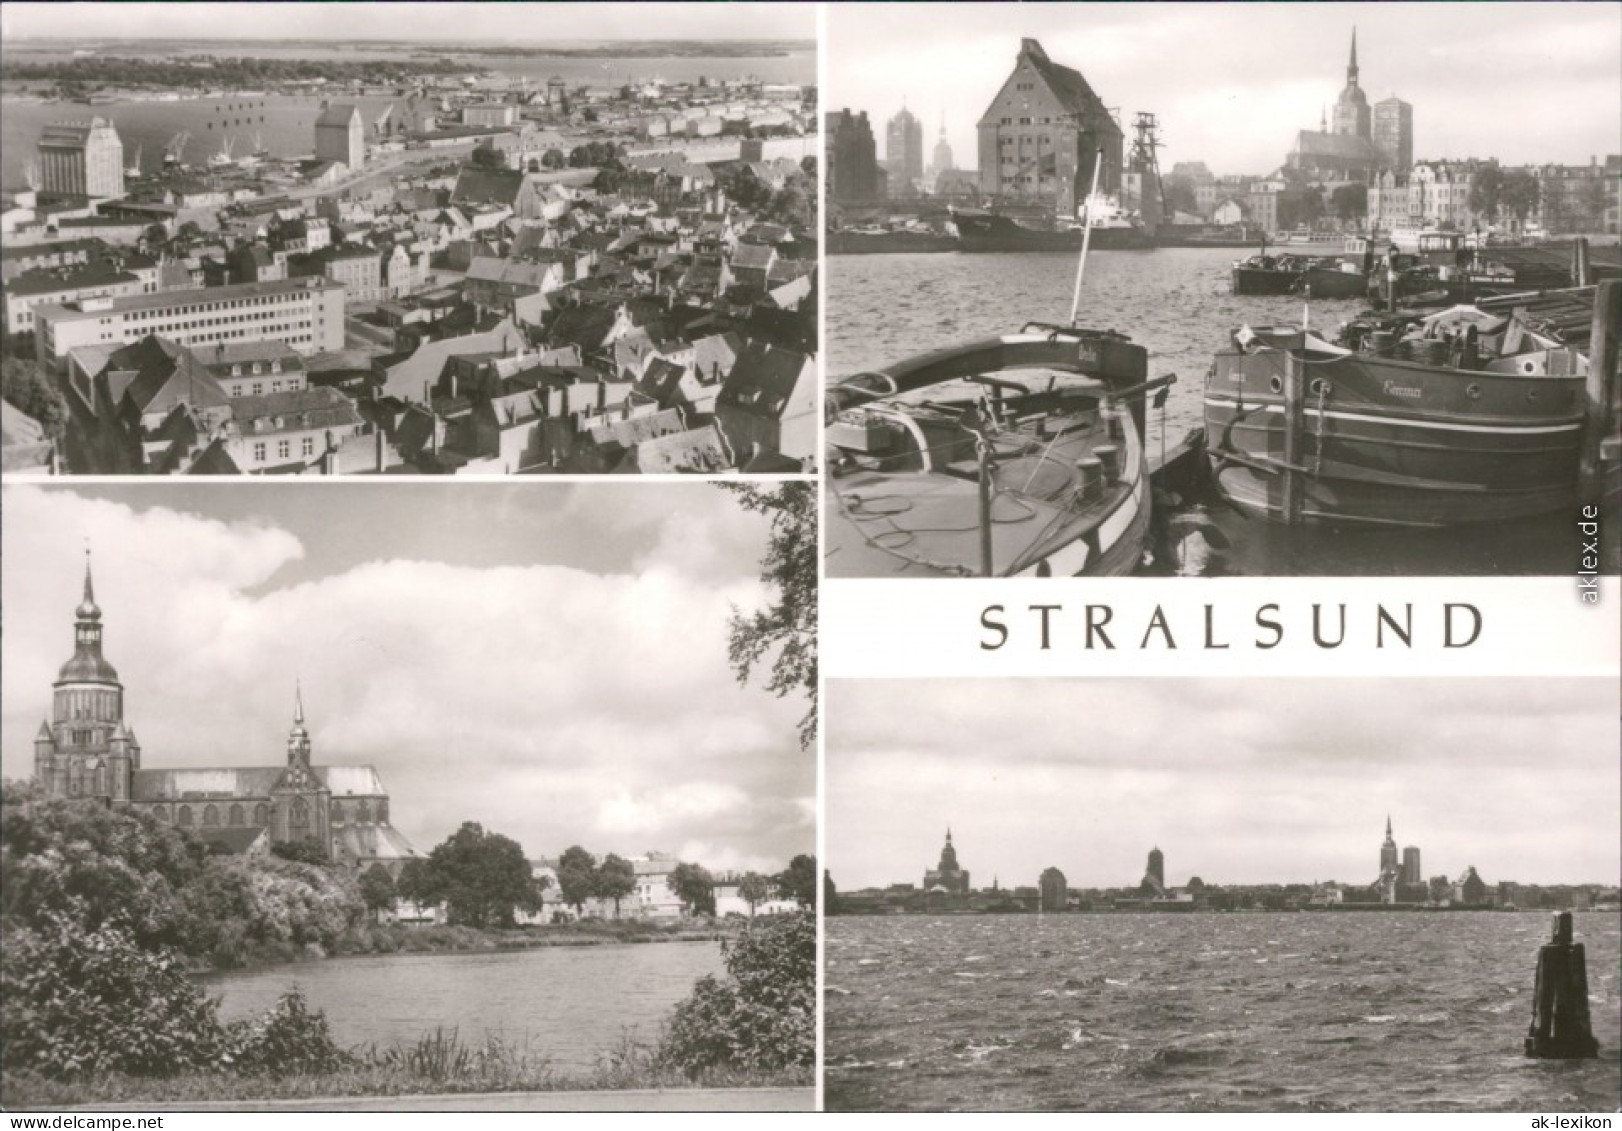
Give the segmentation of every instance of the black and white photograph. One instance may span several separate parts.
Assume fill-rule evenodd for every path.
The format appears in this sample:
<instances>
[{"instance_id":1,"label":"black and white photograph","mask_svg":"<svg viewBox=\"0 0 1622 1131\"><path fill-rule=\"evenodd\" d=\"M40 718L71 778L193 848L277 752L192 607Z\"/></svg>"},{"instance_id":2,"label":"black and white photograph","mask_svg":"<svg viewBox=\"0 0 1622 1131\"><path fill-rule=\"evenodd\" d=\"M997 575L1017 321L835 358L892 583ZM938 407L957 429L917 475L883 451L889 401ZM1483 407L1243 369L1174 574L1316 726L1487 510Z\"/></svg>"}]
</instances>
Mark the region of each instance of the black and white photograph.
<instances>
[{"instance_id":1,"label":"black and white photograph","mask_svg":"<svg viewBox=\"0 0 1622 1131\"><path fill-rule=\"evenodd\" d=\"M1614 4L1299 4L831 5L827 14L827 569L828 577L1566 575L1586 554L1576 528L1587 506L1614 516L1622 492L1617 341L1622 332L1619 184L1622 180L1622 18ZM1614 521L1601 532L1607 572L1618 571L1622 542Z\"/></svg>"},{"instance_id":2,"label":"black and white photograph","mask_svg":"<svg viewBox=\"0 0 1622 1131\"><path fill-rule=\"evenodd\" d=\"M257 484L8 485L0 502L4 525L3 768L3 1103L9 1109L187 1101L231 1107L319 1098L326 1107L535 1111L594 1102L574 1092L644 1093L636 1108L807 1110L813 1105L816 862L815 491L811 484L352 485L297 489Z\"/></svg>"},{"instance_id":3,"label":"black and white photograph","mask_svg":"<svg viewBox=\"0 0 1622 1131\"><path fill-rule=\"evenodd\" d=\"M815 9L805 5L306 3L8 3L0 21L0 135L5 471L104 475L465 475L659 473L799 474L815 467L817 425L818 118Z\"/></svg>"},{"instance_id":4,"label":"black and white photograph","mask_svg":"<svg viewBox=\"0 0 1622 1131\"><path fill-rule=\"evenodd\" d=\"M829 1111L1346 1112L1614 1111L1622 1088L1619 984L1619 694L1615 679L1069 680L829 680L824 817L832 892L825 905L825 1105Z\"/></svg>"}]
</instances>

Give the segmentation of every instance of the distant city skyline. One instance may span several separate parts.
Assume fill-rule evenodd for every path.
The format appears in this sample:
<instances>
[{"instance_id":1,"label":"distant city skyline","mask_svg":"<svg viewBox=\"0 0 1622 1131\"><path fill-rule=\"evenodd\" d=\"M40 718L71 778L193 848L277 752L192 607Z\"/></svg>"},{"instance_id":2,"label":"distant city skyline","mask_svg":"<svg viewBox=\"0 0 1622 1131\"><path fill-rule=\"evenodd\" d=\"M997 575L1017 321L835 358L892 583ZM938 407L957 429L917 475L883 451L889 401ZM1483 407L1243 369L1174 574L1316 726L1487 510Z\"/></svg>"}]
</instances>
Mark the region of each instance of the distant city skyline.
<instances>
[{"instance_id":1,"label":"distant city skyline","mask_svg":"<svg viewBox=\"0 0 1622 1131\"><path fill-rule=\"evenodd\" d=\"M570 44L599 41L815 39L815 13L811 5L651 3L630 5L591 3L550 3L543 6L500 3L301 3L245 4L208 2L179 5L171 3L7 3L0 15L0 38L255 40L259 39L360 39L368 41L533 42L532 36L544 36L546 42Z\"/></svg>"},{"instance_id":2,"label":"distant city skyline","mask_svg":"<svg viewBox=\"0 0 1622 1131\"><path fill-rule=\"evenodd\" d=\"M1388 810L1399 844L1420 847L1425 873L1455 879L1472 864L1489 886L1505 880L1531 884L1619 883L1619 772L1616 761L1622 693L1611 679L1084 680L829 681L824 825L828 866L840 890L914 883L936 860L949 825L961 867L972 871L976 888L1034 886L1042 870L1055 865L1075 888L1135 887L1150 848L1162 849L1168 886L1182 887L1193 875L1212 885L1327 882L1373 884Z\"/></svg>"},{"instance_id":3,"label":"distant city skyline","mask_svg":"<svg viewBox=\"0 0 1622 1131\"><path fill-rule=\"evenodd\" d=\"M756 575L769 524L709 484L579 485L241 485L8 487L0 495L5 550L0 675L5 779L32 778L34 734L51 707L51 683L72 653L86 539L92 547L106 654L126 685L124 716L139 738L148 769L280 764L299 680L315 764L373 764L391 796L391 821L424 854L468 820L517 839L533 859L578 843L599 854L665 850L715 869L777 869L815 845L815 760L799 751L795 729L804 705L737 682L727 662L726 620L733 606L752 608L763 593Z\"/></svg>"},{"instance_id":4,"label":"distant city skyline","mask_svg":"<svg viewBox=\"0 0 1622 1131\"><path fill-rule=\"evenodd\" d=\"M838 4L828 8L828 109L864 110L880 124L906 105L928 124L946 117L947 137L961 167L972 167L978 150L976 122L1006 78L1024 36L1038 38L1053 61L1078 69L1125 125L1136 111L1153 111L1161 122L1163 173L1180 161L1203 161L1215 174L1266 174L1282 164L1298 130L1315 129L1343 86L1352 30L1356 26L1362 83L1371 104L1395 95L1414 106L1414 159L1496 157L1508 164L1545 163L1584 164L1622 145L1622 7L1604 3L1177 4L941 5Z\"/></svg>"}]
</instances>

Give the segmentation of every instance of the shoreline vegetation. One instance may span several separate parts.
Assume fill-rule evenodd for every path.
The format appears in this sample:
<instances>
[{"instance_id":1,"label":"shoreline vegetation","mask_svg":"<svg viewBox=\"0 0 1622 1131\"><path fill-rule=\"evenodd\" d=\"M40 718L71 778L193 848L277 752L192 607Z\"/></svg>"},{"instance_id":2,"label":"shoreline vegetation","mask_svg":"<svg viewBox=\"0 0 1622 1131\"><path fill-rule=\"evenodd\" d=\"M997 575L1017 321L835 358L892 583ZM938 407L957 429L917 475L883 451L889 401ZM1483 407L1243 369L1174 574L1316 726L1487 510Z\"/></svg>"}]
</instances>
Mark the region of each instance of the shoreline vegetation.
<instances>
[{"instance_id":1,"label":"shoreline vegetation","mask_svg":"<svg viewBox=\"0 0 1622 1131\"><path fill-rule=\"evenodd\" d=\"M464 1041L455 1030L435 1029L412 1044L372 1045L349 1051L350 1063L322 1070L263 1075L196 1072L166 1077L146 1077L116 1072L58 1081L35 1071L0 1070L0 1101L9 1110L47 1110L88 1105L297 1100L370 1096L444 1095L490 1093L793 1087L814 1087L814 1069L810 1064L775 1068L717 1067L690 1072L666 1060L662 1037L648 1042L627 1032L611 1047L599 1052L595 1068L581 1074L553 1071L544 1055L523 1045L492 1038L477 1044Z\"/></svg>"},{"instance_id":2,"label":"shoreline vegetation","mask_svg":"<svg viewBox=\"0 0 1622 1131\"><path fill-rule=\"evenodd\" d=\"M183 963L188 974L200 976L233 973L352 957L406 955L442 955L512 951L557 947L581 947L664 943L727 942L737 937L740 924L726 921L658 923L642 919L576 921L563 924L484 929L444 924L421 925L380 924L353 932L328 947L317 943L263 942L249 946L224 964L207 955L188 956Z\"/></svg>"}]
</instances>

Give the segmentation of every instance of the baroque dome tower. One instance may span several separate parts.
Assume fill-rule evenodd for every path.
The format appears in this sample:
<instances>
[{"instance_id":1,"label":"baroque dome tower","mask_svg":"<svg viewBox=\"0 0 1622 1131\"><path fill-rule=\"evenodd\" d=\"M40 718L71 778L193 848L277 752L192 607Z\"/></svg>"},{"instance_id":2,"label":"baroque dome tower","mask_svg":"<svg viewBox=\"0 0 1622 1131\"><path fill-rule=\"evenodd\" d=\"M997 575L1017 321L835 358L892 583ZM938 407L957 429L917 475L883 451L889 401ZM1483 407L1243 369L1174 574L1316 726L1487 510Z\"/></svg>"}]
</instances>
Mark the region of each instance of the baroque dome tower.
<instances>
[{"instance_id":1,"label":"baroque dome tower","mask_svg":"<svg viewBox=\"0 0 1622 1131\"><path fill-rule=\"evenodd\" d=\"M35 740L36 778L45 783L52 796L85 797L109 803L129 800L130 773L139 767L139 746L123 719L123 688L115 667L103 656L101 612L95 601L90 556L87 549L82 599L75 611L75 653L61 668L53 687L52 718L42 726Z\"/></svg>"}]
</instances>

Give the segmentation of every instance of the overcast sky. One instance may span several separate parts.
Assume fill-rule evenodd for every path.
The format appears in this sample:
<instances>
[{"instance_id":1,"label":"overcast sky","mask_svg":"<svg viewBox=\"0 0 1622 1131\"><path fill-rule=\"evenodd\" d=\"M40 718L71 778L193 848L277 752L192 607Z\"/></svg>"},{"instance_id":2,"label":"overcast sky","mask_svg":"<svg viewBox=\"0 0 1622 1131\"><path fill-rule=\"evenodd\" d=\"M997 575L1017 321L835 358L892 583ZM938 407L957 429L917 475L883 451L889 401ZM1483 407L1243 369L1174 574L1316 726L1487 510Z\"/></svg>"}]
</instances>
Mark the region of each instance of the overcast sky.
<instances>
[{"instance_id":1,"label":"overcast sky","mask_svg":"<svg viewBox=\"0 0 1622 1131\"><path fill-rule=\"evenodd\" d=\"M6 0L0 26L5 35L37 37L158 38L328 38L339 39L520 42L616 39L814 39L815 25L813 7L804 4L602 3L511 4L507 3L16 3Z\"/></svg>"},{"instance_id":2,"label":"overcast sky","mask_svg":"<svg viewBox=\"0 0 1622 1131\"><path fill-rule=\"evenodd\" d=\"M1507 162L1584 162L1622 149L1622 4L1598 3L1227 4L829 5L829 108L867 109L883 155L883 124L905 104L924 121L927 164L944 116L957 167L974 168L978 163L975 124L1012 69L1023 36L1038 38L1051 59L1078 70L1127 124L1138 111L1154 111L1161 123L1163 173L1177 161L1202 160L1216 173L1265 173L1282 164L1298 129L1317 129L1323 107L1332 107L1343 85L1352 27L1357 26L1361 85L1371 104L1395 94L1414 106L1415 158L1496 156Z\"/></svg>"},{"instance_id":3,"label":"overcast sky","mask_svg":"<svg viewBox=\"0 0 1622 1131\"><path fill-rule=\"evenodd\" d=\"M799 751L795 727L805 705L739 686L725 660L729 604L750 607L763 596L756 578L768 526L712 485L152 485L56 489L8 486L1 501L5 627L0 659L4 777L32 776L32 737L50 709L51 681L73 651L73 611L80 597L84 540L91 539L106 654L126 685L125 717L141 741L145 768L283 765L296 677L301 679L316 764L371 763L391 793L393 823L424 853L469 819L517 839L532 858L580 843L599 855L663 849L714 868L780 869L794 853L814 851L815 759Z\"/></svg>"},{"instance_id":4,"label":"overcast sky","mask_svg":"<svg viewBox=\"0 0 1622 1131\"><path fill-rule=\"evenodd\" d=\"M826 843L828 865L840 890L920 880L938 859L946 826L951 825L959 861L976 887L1034 885L1044 867L1057 865L1075 887L1131 886L1142 877L1151 847L1164 851L1167 883L1313 882L1372 883L1389 811L1399 846L1418 845L1425 874L1456 877L1471 864L1487 882L1619 882L1619 690L1614 680L1493 679L1321 680L1008 680L1000 681L830 681L827 688Z\"/></svg>"}]
</instances>

